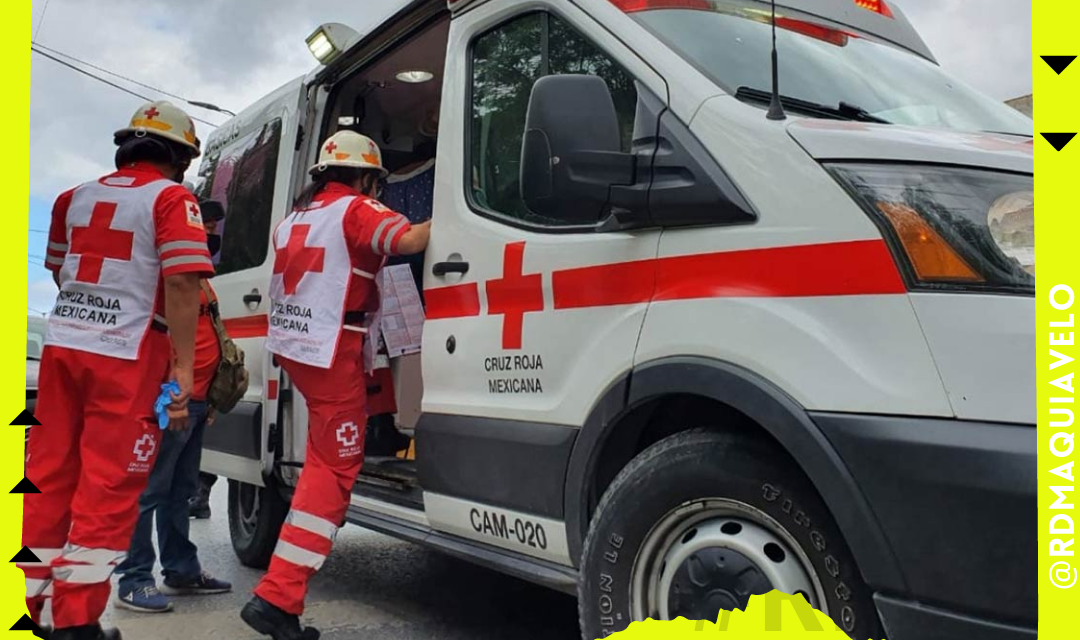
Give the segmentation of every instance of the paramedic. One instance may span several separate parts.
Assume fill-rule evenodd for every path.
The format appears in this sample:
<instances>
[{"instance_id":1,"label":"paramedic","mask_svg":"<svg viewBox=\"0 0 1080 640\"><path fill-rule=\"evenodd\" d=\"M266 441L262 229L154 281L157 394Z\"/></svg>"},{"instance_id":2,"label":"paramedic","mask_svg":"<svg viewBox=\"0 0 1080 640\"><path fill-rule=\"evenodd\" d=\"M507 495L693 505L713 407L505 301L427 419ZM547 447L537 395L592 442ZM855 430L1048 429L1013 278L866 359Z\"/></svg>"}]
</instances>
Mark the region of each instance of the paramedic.
<instances>
[{"instance_id":1,"label":"paramedic","mask_svg":"<svg viewBox=\"0 0 1080 640\"><path fill-rule=\"evenodd\" d=\"M230 592L231 585L210 575L202 569L196 545L190 540L189 502L197 493L204 432L211 422L213 410L206 401L221 355L217 334L211 318L211 301L215 297L209 281L203 279L195 344L194 384L189 405L189 430L165 432L161 439L158 456L146 488L139 500L139 515L126 560L115 571L120 576L116 604L120 608L146 613L160 613L172 610L173 605L165 595L210 595ZM210 256L218 253L221 238L216 229L224 216L224 208L216 201L201 201L200 206ZM165 594L158 590L153 573L156 556L152 538L155 520Z\"/></svg>"},{"instance_id":2,"label":"paramedic","mask_svg":"<svg viewBox=\"0 0 1080 640\"><path fill-rule=\"evenodd\" d=\"M117 631L104 632L98 624L110 594L110 576L126 554L138 513L138 501L154 463L161 435L153 408L167 378L180 386L168 408L171 429L187 428L187 402L192 390L196 327L199 310L199 278L213 273L200 211L194 196L178 182L200 150L193 123L185 113L165 101L141 106L127 127L115 133L117 171L60 195L54 206L46 260L60 289L50 320L41 366L37 417L44 426L30 431L25 474L42 492L24 495L23 542L41 562L25 565L28 610L38 622L47 597L53 596L54 640L119 638Z\"/></svg>"},{"instance_id":3,"label":"paramedic","mask_svg":"<svg viewBox=\"0 0 1080 640\"><path fill-rule=\"evenodd\" d=\"M428 244L430 223L411 225L405 217L388 209L376 200L380 179L386 175L379 148L371 139L351 131L340 131L320 148L319 163L310 170L315 181L299 196L295 210L274 231L275 258L271 286L270 328L267 345L308 403L309 416L306 461L268 571L240 615L255 630L276 640L312 639L318 636L314 629L301 629L299 622L310 577L323 565L344 517L363 459L366 412L365 370L372 369L362 356L367 324L380 303L375 278L388 257L423 252Z\"/></svg>"}]
</instances>

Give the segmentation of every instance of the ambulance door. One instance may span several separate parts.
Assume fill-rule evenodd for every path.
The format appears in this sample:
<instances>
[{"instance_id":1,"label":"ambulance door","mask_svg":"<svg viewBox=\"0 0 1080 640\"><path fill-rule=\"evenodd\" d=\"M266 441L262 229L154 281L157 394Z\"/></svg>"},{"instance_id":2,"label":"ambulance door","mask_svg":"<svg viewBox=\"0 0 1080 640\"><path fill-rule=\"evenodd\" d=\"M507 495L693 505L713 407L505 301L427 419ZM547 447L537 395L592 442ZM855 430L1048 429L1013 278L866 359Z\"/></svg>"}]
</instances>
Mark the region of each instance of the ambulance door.
<instances>
[{"instance_id":1,"label":"ambulance door","mask_svg":"<svg viewBox=\"0 0 1080 640\"><path fill-rule=\"evenodd\" d=\"M527 107L535 81L548 74L592 74L606 80L618 111L625 150L630 151L639 99L666 102L666 84L630 50L568 0L545 3L486 3L457 16L452 23L441 118L432 238L426 257L425 290L427 313L422 353L424 383L423 414L417 427L417 463L429 522L435 529L569 566L563 511L563 486L572 444L594 405L630 368L652 288L650 265L658 251L659 231L605 232L530 213L520 195L519 170ZM655 131L655 120L645 130Z\"/></svg>"},{"instance_id":2,"label":"ambulance door","mask_svg":"<svg viewBox=\"0 0 1080 640\"><path fill-rule=\"evenodd\" d=\"M306 99L303 82L300 78L275 92L224 125L208 141L196 189L198 197L221 202L226 209L225 221L219 226L222 239L220 251L213 255L217 274L211 282L218 296L220 309L228 333L244 351L251 382L245 399L231 413L221 416L205 434L203 469L209 472L261 486L272 462L267 447L269 432L276 421L279 374L264 348L268 325L268 291L274 259L270 233L290 209L294 165Z\"/></svg>"}]
</instances>

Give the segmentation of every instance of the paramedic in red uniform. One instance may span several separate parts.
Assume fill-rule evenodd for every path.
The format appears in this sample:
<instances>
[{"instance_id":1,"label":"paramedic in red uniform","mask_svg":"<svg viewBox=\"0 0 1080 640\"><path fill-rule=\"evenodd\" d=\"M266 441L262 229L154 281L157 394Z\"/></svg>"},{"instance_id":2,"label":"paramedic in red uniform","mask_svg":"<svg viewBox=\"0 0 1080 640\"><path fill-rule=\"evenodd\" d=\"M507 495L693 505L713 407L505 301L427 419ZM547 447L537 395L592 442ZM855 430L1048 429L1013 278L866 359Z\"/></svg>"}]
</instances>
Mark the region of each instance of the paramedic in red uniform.
<instances>
[{"instance_id":1,"label":"paramedic in red uniform","mask_svg":"<svg viewBox=\"0 0 1080 640\"><path fill-rule=\"evenodd\" d=\"M25 570L28 609L38 622L47 597L53 597L54 640L120 638L117 631L104 632L98 624L110 594L110 576L126 554L138 513L138 500L154 464L161 433L153 407L165 381L176 380L180 389L169 407L170 428L186 429L188 398L192 390L195 334L199 311L199 278L214 273L196 198L178 182L200 150L192 119L171 104L159 101L139 108L128 127L115 133L117 172L62 194L54 205L46 260L60 291L50 318L41 365L37 418L43 424L30 432L25 473L42 493L24 495L23 542L41 562L19 564Z\"/></svg>"},{"instance_id":2,"label":"paramedic in red uniform","mask_svg":"<svg viewBox=\"0 0 1080 640\"><path fill-rule=\"evenodd\" d=\"M351 493L362 464L366 409L365 367L362 352L368 314L378 310L379 295L374 278L390 256L415 254L427 248L430 222L412 226L407 219L376 201L379 180L386 175L378 146L368 138L349 130L332 136L321 148L319 162L311 171L315 181L299 197L295 210L274 232L275 259L270 294L271 304L268 346L307 402L309 413L308 440L304 467L267 573L242 611L242 618L257 631L278 640L317 639L316 629L299 627L309 580L329 555L335 535L344 518Z\"/></svg>"}]
</instances>

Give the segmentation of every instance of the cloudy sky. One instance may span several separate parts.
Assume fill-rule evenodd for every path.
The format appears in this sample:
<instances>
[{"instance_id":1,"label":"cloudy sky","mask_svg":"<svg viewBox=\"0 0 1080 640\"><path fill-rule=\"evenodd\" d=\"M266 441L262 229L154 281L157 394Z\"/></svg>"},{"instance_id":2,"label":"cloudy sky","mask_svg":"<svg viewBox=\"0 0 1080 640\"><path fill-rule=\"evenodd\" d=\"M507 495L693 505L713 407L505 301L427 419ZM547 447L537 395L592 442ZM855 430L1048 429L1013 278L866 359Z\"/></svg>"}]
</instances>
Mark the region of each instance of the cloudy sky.
<instances>
[{"instance_id":1,"label":"cloudy sky","mask_svg":"<svg viewBox=\"0 0 1080 640\"><path fill-rule=\"evenodd\" d=\"M33 0L31 35L36 42L189 99L206 101L237 111L287 81L312 69L315 64L303 40L320 22L342 22L364 31L403 4L404 0L192 0L182 2L155 0L48 0ZM37 258L44 257L50 205L60 191L111 170L112 153L111 132L122 126L141 100L86 78L37 55L32 55L31 85L28 312L49 311L56 291ZM944 67L991 96L1002 100L1031 92L1031 0L895 0L908 14ZM220 114L191 109L192 114L214 123L225 119ZM127 83L121 83L154 98L162 96ZM206 138L208 127L199 124L201 137Z\"/></svg>"}]
</instances>

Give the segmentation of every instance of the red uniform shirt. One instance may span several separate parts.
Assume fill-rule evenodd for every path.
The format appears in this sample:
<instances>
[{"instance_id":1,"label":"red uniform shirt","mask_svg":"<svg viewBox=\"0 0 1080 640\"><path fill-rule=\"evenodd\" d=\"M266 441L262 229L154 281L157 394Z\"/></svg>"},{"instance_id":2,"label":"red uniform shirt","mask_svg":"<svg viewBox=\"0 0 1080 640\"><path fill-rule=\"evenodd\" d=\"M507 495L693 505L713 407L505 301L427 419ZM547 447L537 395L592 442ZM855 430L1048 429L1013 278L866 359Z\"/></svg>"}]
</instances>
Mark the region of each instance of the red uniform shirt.
<instances>
[{"instance_id":1,"label":"red uniform shirt","mask_svg":"<svg viewBox=\"0 0 1080 640\"><path fill-rule=\"evenodd\" d=\"M201 401L205 400L219 363L221 354L217 334L214 328L210 311L210 301L205 290L200 293L200 310L195 341L194 384L192 395L193 400ZM209 282L204 281L203 284L212 291Z\"/></svg>"},{"instance_id":2,"label":"red uniform shirt","mask_svg":"<svg viewBox=\"0 0 1080 640\"><path fill-rule=\"evenodd\" d=\"M359 192L347 185L331 182L313 198L326 206L344 197L358 197L346 212L343 224L345 237L353 267L367 273L376 274L387 257L399 255L398 247L402 237L412 228L406 217L387 208L372 207L363 200ZM377 292L370 279L361 277L352 277L345 307L349 311L373 311L378 309L379 303Z\"/></svg>"},{"instance_id":3,"label":"red uniform shirt","mask_svg":"<svg viewBox=\"0 0 1080 640\"><path fill-rule=\"evenodd\" d=\"M178 184L163 190L154 205L155 244L161 263L161 276L159 280L155 313L164 315L163 277L187 273L196 273L204 277L213 276L214 269L206 243L205 231L201 224L192 224L189 215L192 210L198 211L197 199L183 186ZM46 267L56 273L62 268L68 243L67 215L75 189L60 194L53 207L46 263ZM138 187L164 178L163 174L151 165L144 163L138 163L119 170L98 180L103 183L106 179L119 177L132 179L131 187Z\"/></svg>"}]
</instances>

